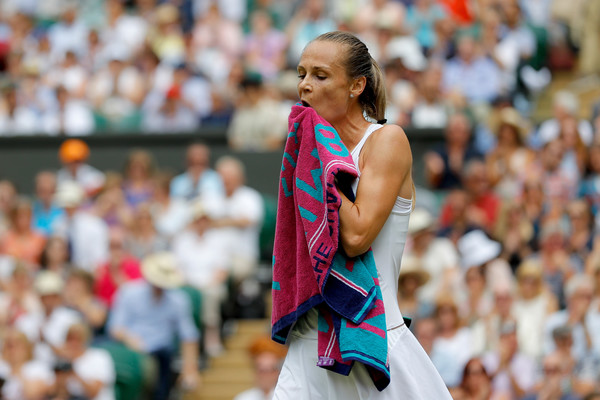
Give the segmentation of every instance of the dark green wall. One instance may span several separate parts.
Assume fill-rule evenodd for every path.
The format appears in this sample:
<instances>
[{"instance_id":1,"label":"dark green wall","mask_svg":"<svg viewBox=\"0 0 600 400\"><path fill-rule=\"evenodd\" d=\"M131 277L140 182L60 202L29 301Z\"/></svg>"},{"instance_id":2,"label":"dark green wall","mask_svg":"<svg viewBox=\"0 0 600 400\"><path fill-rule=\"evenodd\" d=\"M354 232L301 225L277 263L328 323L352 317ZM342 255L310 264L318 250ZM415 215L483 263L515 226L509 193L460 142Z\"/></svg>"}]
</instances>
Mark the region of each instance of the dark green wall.
<instances>
[{"instance_id":1,"label":"dark green wall","mask_svg":"<svg viewBox=\"0 0 600 400\"><path fill-rule=\"evenodd\" d=\"M116 170L121 171L128 154L131 150L139 148L150 151L161 168L168 168L176 172L182 171L186 146L195 141L203 141L211 147L214 161L220 156L230 154L240 158L246 165L249 185L264 193L276 196L282 151L258 153L254 152L232 152L227 146L223 131L210 130L192 134L175 134L153 135L130 134L126 135L100 134L83 138L91 148L90 164L102 170ZM57 156L59 146L66 139L62 137L45 137L0 137L0 178L6 178L16 183L21 193L32 193L35 173L43 169L55 170L61 167ZM442 141L442 132L437 130L406 130L413 150L414 166L414 178L418 184L423 183L423 152Z\"/></svg>"}]
</instances>

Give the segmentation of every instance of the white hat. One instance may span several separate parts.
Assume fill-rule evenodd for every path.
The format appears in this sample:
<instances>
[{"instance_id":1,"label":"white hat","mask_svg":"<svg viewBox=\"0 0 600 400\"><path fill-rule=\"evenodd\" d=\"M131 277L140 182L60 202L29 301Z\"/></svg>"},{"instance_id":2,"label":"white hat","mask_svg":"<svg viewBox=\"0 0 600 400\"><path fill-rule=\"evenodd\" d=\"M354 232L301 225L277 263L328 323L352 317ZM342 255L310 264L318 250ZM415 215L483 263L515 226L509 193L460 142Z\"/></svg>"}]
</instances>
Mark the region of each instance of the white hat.
<instances>
[{"instance_id":1,"label":"white hat","mask_svg":"<svg viewBox=\"0 0 600 400\"><path fill-rule=\"evenodd\" d=\"M73 181L67 181L60 184L55 194L55 201L59 207L76 207L80 205L83 201L85 197L85 192L83 188L77 182Z\"/></svg>"},{"instance_id":2,"label":"white hat","mask_svg":"<svg viewBox=\"0 0 600 400\"><path fill-rule=\"evenodd\" d=\"M462 236L458 241L458 247L462 260L462 265L467 269L473 267L482 265L498 257L501 251L501 247L500 243L493 241L481 230L474 230Z\"/></svg>"},{"instance_id":3,"label":"white hat","mask_svg":"<svg viewBox=\"0 0 600 400\"><path fill-rule=\"evenodd\" d=\"M433 216L425 209L421 208L417 208L411 213L408 226L408 233L411 235L430 228L434 226L435 222Z\"/></svg>"},{"instance_id":4,"label":"white hat","mask_svg":"<svg viewBox=\"0 0 600 400\"><path fill-rule=\"evenodd\" d=\"M401 263L401 267L398 280L402 280L406 276L410 275L417 277L418 285L421 286L428 282L430 278L429 272L424 269L420 261L416 256L405 254L402 258Z\"/></svg>"},{"instance_id":5,"label":"white hat","mask_svg":"<svg viewBox=\"0 0 600 400\"><path fill-rule=\"evenodd\" d=\"M173 253L169 252L159 252L148 256L141 262L141 271L145 279L153 285L163 289L172 289L183 285L184 281L183 275L177 267L177 262Z\"/></svg>"},{"instance_id":6,"label":"white hat","mask_svg":"<svg viewBox=\"0 0 600 400\"><path fill-rule=\"evenodd\" d=\"M406 68L413 71L423 71L427 66L427 60L424 55L417 40L409 36L401 36L393 39L387 44L386 49L389 59L400 59Z\"/></svg>"},{"instance_id":7,"label":"white hat","mask_svg":"<svg viewBox=\"0 0 600 400\"><path fill-rule=\"evenodd\" d=\"M42 296L49 295L60 294L64 288L64 284L63 280L59 274L53 271L42 271L37 276L34 283L34 287L37 293Z\"/></svg>"}]
</instances>

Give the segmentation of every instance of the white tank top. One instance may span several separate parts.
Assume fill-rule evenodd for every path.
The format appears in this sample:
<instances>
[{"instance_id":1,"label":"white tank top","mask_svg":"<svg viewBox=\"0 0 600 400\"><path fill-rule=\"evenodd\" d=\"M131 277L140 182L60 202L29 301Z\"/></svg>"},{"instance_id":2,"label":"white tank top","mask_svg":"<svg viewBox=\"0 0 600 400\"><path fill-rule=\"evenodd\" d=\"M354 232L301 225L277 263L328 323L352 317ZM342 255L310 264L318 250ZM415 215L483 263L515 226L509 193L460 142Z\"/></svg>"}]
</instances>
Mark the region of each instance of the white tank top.
<instances>
[{"instance_id":1,"label":"white tank top","mask_svg":"<svg viewBox=\"0 0 600 400\"><path fill-rule=\"evenodd\" d=\"M390 215L372 245L373 252L378 272L379 282L382 292L386 316L387 331L397 327L404 323L399 307L397 298L398 286L398 280L402 256L407 237L408 224L412 206L412 201L398 196L393 207ZM317 335L317 311L312 309L298 320L294 327L295 334L302 337L316 339ZM372 133L383 126L379 124L371 124L360 141L351 153L355 165L358 172L358 178L354 181L352 187L355 194L360 178L360 171L358 163L360 153L365 142Z\"/></svg>"},{"instance_id":2,"label":"white tank top","mask_svg":"<svg viewBox=\"0 0 600 400\"><path fill-rule=\"evenodd\" d=\"M409 217L412 210L412 200L397 196L390 215L372 245L373 252L378 272L380 286L382 291L386 317L386 324L388 331L404 323L399 307L397 298L398 286L398 280L402 256L407 237ZM371 124L360 141L351 153L353 160L358 172L358 177L354 182L352 186L355 194L357 190L361 173L359 167L359 157L364 144L370 135L384 125Z\"/></svg>"}]
</instances>

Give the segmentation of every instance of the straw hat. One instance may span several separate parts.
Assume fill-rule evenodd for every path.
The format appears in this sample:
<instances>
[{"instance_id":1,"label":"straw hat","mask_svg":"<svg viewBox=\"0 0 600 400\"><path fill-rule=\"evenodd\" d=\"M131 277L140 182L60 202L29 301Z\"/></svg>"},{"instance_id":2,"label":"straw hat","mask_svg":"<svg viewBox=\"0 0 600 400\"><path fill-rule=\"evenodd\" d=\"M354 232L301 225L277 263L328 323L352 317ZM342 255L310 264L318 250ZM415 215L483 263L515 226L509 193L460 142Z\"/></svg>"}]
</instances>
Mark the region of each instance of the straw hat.
<instances>
[{"instance_id":1,"label":"straw hat","mask_svg":"<svg viewBox=\"0 0 600 400\"><path fill-rule=\"evenodd\" d=\"M520 280L527 277L531 277L539 280L543 277L543 272L541 264L538 261L531 259L522 262L518 267L516 271L516 275L519 281Z\"/></svg>"},{"instance_id":2,"label":"straw hat","mask_svg":"<svg viewBox=\"0 0 600 400\"><path fill-rule=\"evenodd\" d=\"M499 132L501 126L507 125L515 129L521 141L525 141L528 135L529 131L526 126L524 120L519 112L515 108L511 107L505 107L498 112L495 117L490 123L493 133L497 135Z\"/></svg>"},{"instance_id":3,"label":"straw hat","mask_svg":"<svg viewBox=\"0 0 600 400\"><path fill-rule=\"evenodd\" d=\"M43 271L39 273L34 282L34 287L36 291L40 296L60 294L64 288L64 284L63 280L59 274L55 272L51 271Z\"/></svg>"},{"instance_id":4,"label":"straw hat","mask_svg":"<svg viewBox=\"0 0 600 400\"><path fill-rule=\"evenodd\" d=\"M493 241L481 230L474 230L462 236L458 241L458 247L462 260L462 264L465 269L482 265L498 257L501 252L501 247L500 243Z\"/></svg>"},{"instance_id":5,"label":"straw hat","mask_svg":"<svg viewBox=\"0 0 600 400\"><path fill-rule=\"evenodd\" d=\"M177 262L173 253L169 252L159 252L148 256L141 262L141 271L145 279L153 285L163 289L171 289L179 287L184 284L184 279L182 273L177 267Z\"/></svg>"},{"instance_id":6,"label":"straw hat","mask_svg":"<svg viewBox=\"0 0 600 400\"><path fill-rule=\"evenodd\" d=\"M57 189L55 194L54 199L57 205L64 208L72 207L76 207L80 205L85 198L85 192L83 188L77 182L73 181L67 181L60 184Z\"/></svg>"},{"instance_id":7,"label":"straw hat","mask_svg":"<svg viewBox=\"0 0 600 400\"><path fill-rule=\"evenodd\" d=\"M401 262L401 267L398 280L400 282L404 278L408 276L412 276L416 278L418 282L418 287L422 286L429 281L430 275L422 266L421 262L417 257L410 255L404 255Z\"/></svg>"},{"instance_id":8,"label":"straw hat","mask_svg":"<svg viewBox=\"0 0 600 400\"><path fill-rule=\"evenodd\" d=\"M411 214L409 221L408 230L409 235L413 235L420 232L433 227L435 223L433 216L426 210L422 208L416 208Z\"/></svg>"},{"instance_id":9,"label":"straw hat","mask_svg":"<svg viewBox=\"0 0 600 400\"><path fill-rule=\"evenodd\" d=\"M79 162L85 161L89 156L90 151L88 145L80 139L68 139L62 143L59 149L59 156L60 160L64 163Z\"/></svg>"}]
</instances>

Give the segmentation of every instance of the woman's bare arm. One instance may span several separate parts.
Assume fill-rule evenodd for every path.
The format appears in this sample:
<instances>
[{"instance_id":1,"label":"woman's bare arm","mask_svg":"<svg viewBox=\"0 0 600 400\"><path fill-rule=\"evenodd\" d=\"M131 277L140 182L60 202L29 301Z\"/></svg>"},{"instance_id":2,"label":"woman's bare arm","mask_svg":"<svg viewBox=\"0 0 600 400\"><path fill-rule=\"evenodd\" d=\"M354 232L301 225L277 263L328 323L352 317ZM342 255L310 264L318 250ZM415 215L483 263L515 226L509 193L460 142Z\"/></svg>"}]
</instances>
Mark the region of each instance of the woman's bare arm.
<instances>
[{"instance_id":1,"label":"woman's bare arm","mask_svg":"<svg viewBox=\"0 0 600 400\"><path fill-rule=\"evenodd\" d=\"M404 132L398 125L387 125L372 134L366 142L361 155L363 163L355 201L351 202L347 197L340 193L343 201L339 211L340 219L340 239L341 245L348 256L353 257L361 254L368 250L380 231L391 212L397 196L402 193L412 193L412 180L411 176L412 156L408 140Z\"/></svg>"}]
</instances>

